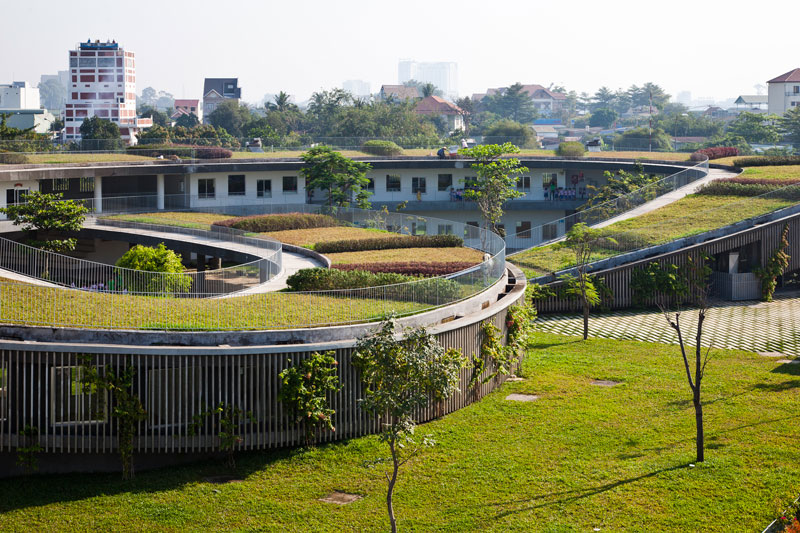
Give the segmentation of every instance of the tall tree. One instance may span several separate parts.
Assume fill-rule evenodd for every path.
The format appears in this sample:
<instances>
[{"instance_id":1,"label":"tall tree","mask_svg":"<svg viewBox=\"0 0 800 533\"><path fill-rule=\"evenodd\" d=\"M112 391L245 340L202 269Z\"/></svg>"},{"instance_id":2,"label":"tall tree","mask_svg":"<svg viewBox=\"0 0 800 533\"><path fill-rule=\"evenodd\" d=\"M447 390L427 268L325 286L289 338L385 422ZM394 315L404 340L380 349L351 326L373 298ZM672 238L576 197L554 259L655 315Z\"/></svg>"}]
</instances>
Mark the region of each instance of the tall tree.
<instances>
[{"instance_id":1,"label":"tall tree","mask_svg":"<svg viewBox=\"0 0 800 533\"><path fill-rule=\"evenodd\" d=\"M122 141L119 126L115 123L109 120L93 116L83 121L80 127L81 139L81 148L85 150L115 150L122 147Z\"/></svg>"},{"instance_id":2,"label":"tall tree","mask_svg":"<svg viewBox=\"0 0 800 533\"><path fill-rule=\"evenodd\" d=\"M328 194L326 201L329 205L339 207L348 207L353 200L359 208L366 209L370 207L368 199L371 194L367 189L369 181L365 174L371 167L370 163L358 162L343 156L328 146L321 145L312 148L303 154L302 158L305 164L300 172L306 178L306 190L310 193L318 189L327 190Z\"/></svg>"},{"instance_id":3,"label":"tall tree","mask_svg":"<svg viewBox=\"0 0 800 533\"><path fill-rule=\"evenodd\" d=\"M518 174L528 171L527 167L521 166L518 158L503 158L504 155L519 153L519 148L509 142L504 144L480 145L470 148L463 148L459 150L459 154L476 161L470 167L478 173L474 183L466 184L465 197L476 202L484 220L484 227L496 233L498 232L497 225L500 221L504 212L503 208L507 200L525 195L516 188Z\"/></svg>"},{"instance_id":4,"label":"tall tree","mask_svg":"<svg viewBox=\"0 0 800 533\"><path fill-rule=\"evenodd\" d=\"M783 117L780 118L779 125L781 129L787 136L790 141L791 142L796 145L800 145L800 107L794 107L784 113Z\"/></svg>"},{"instance_id":5,"label":"tall tree","mask_svg":"<svg viewBox=\"0 0 800 533\"><path fill-rule=\"evenodd\" d=\"M613 91L607 87L603 86L595 92L593 98L594 104L593 108L611 108L615 98L615 95Z\"/></svg>"},{"instance_id":6,"label":"tall tree","mask_svg":"<svg viewBox=\"0 0 800 533\"><path fill-rule=\"evenodd\" d=\"M607 108L599 108L592 113L590 117L589 126L595 127L610 128L613 123L617 120L618 116L614 110Z\"/></svg>"},{"instance_id":7,"label":"tall tree","mask_svg":"<svg viewBox=\"0 0 800 533\"><path fill-rule=\"evenodd\" d=\"M86 207L72 200L62 200L62 194L49 194L36 191L27 193L24 197L24 203L12 205L0 209L0 213L4 214L12 221L14 226L21 226L22 231L31 236L27 241L31 246L58 253L62 253L74 250L77 240L73 238L53 239L54 234L61 236L66 232L78 232L82 227L85 216L88 211ZM45 232L51 235L43 235L38 232Z\"/></svg>"},{"instance_id":8,"label":"tall tree","mask_svg":"<svg viewBox=\"0 0 800 533\"><path fill-rule=\"evenodd\" d=\"M487 110L503 118L507 118L524 124L532 122L536 118L538 114L532 101L529 94L525 92L524 86L518 82L495 95L485 97Z\"/></svg>"},{"instance_id":9,"label":"tall tree","mask_svg":"<svg viewBox=\"0 0 800 533\"><path fill-rule=\"evenodd\" d=\"M168 126L170 122L168 115L165 113L160 111L156 108L149 105L145 105L139 108L138 113L140 117L148 118L152 119L154 125L164 126Z\"/></svg>"},{"instance_id":10,"label":"tall tree","mask_svg":"<svg viewBox=\"0 0 800 533\"><path fill-rule=\"evenodd\" d=\"M209 114L208 119L209 123L216 127L224 128L227 132L235 137L243 137L243 126L252 119L252 114L248 107L240 104L238 101L230 99L223 102L218 105L216 109Z\"/></svg>"},{"instance_id":11,"label":"tall tree","mask_svg":"<svg viewBox=\"0 0 800 533\"><path fill-rule=\"evenodd\" d=\"M766 115L759 113L742 112L728 126L727 132L734 135L738 135L744 138L748 143L773 144L777 143L781 137L777 124L779 118L775 115Z\"/></svg>"},{"instance_id":12,"label":"tall tree","mask_svg":"<svg viewBox=\"0 0 800 533\"><path fill-rule=\"evenodd\" d=\"M187 128L191 129L200 124L198 117L193 113L183 114L176 119L175 126Z\"/></svg>"},{"instance_id":13,"label":"tall tree","mask_svg":"<svg viewBox=\"0 0 800 533\"><path fill-rule=\"evenodd\" d=\"M437 90L436 86L432 83L428 82L423 84L420 88L421 96L424 98L431 96L434 96Z\"/></svg>"},{"instance_id":14,"label":"tall tree","mask_svg":"<svg viewBox=\"0 0 800 533\"><path fill-rule=\"evenodd\" d=\"M469 97L462 97L455 102L457 107L459 108L459 113L462 117L464 125L464 134L469 136L472 116L475 111L475 105L473 100Z\"/></svg>"}]
</instances>

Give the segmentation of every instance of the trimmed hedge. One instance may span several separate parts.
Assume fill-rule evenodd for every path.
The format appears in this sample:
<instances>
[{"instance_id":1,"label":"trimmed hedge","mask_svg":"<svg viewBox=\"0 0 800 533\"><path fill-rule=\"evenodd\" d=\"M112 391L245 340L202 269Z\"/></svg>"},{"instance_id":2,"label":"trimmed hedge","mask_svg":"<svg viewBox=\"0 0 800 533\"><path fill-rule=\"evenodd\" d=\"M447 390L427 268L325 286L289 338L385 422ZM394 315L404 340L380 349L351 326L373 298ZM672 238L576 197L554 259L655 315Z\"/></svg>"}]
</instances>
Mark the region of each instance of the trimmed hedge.
<instances>
[{"instance_id":1,"label":"trimmed hedge","mask_svg":"<svg viewBox=\"0 0 800 533\"><path fill-rule=\"evenodd\" d=\"M433 305L448 303L461 298L461 286L455 281L441 278L423 279L394 273L375 273L359 270L349 271L317 267L298 271L287 278L287 285L291 291L319 291L372 288L383 287L372 291L368 290L357 293L347 292L342 293L342 297L350 298L361 295L365 298L376 298L399 301L411 301Z\"/></svg>"},{"instance_id":2,"label":"trimmed hedge","mask_svg":"<svg viewBox=\"0 0 800 533\"><path fill-rule=\"evenodd\" d=\"M730 196L753 197L776 191L775 197L793 200L800 199L800 180L760 179L736 178L714 180L700 188L696 194L703 195L725 195Z\"/></svg>"},{"instance_id":3,"label":"trimmed hedge","mask_svg":"<svg viewBox=\"0 0 800 533\"><path fill-rule=\"evenodd\" d=\"M339 222L334 218L328 215L296 213L258 215L232 218L214 222L212 225L238 229L243 231L260 233L267 232L288 230L317 228L338 226Z\"/></svg>"},{"instance_id":4,"label":"trimmed hedge","mask_svg":"<svg viewBox=\"0 0 800 533\"><path fill-rule=\"evenodd\" d=\"M726 157L737 156L739 153L738 148L732 147L712 147L698 150L691 154L690 159L692 161L703 161L706 157L710 160Z\"/></svg>"},{"instance_id":5,"label":"trimmed hedge","mask_svg":"<svg viewBox=\"0 0 800 533\"><path fill-rule=\"evenodd\" d=\"M393 156L403 154L403 149L392 141L374 140L369 140L364 143L361 148L361 151L370 154L382 156Z\"/></svg>"},{"instance_id":6,"label":"trimmed hedge","mask_svg":"<svg viewBox=\"0 0 800 533\"><path fill-rule=\"evenodd\" d=\"M574 141L569 141L560 143L556 151L556 155L564 157L582 157L585 153L585 149L584 145L580 142Z\"/></svg>"},{"instance_id":7,"label":"trimmed hedge","mask_svg":"<svg viewBox=\"0 0 800 533\"><path fill-rule=\"evenodd\" d=\"M127 148L127 152L148 157L173 156L190 159L194 158L199 159L226 159L232 157L232 152L225 148L209 146L179 145L138 145Z\"/></svg>"},{"instance_id":8,"label":"trimmed hedge","mask_svg":"<svg viewBox=\"0 0 800 533\"><path fill-rule=\"evenodd\" d=\"M757 157L744 157L733 160L733 164L738 167L770 166L800 165L800 156L761 156Z\"/></svg>"},{"instance_id":9,"label":"trimmed hedge","mask_svg":"<svg viewBox=\"0 0 800 533\"><path fill-rule=\"evenodd\" d=\"M333 265L332 268L345 271L362 270L374 273L392 273L422 277L431 277L445 275L461 271L470 267L475 266L475 262L378 262L380 263L357 264L343 264Z\"/></svg>"},{"instance_id":10,"label":"trimmed hedge","mask_svg":"<svg viewBox=\"0 0 800 533\"><path fill-rule=\"evenodd\" d=\"M317 243L314 248L318 253L337 253L359 251L381 250L403 248L434 248L457 247L463 246L463 239L454 235L441 235L405 236L399 235L395 237L372 239L352 239Z\"/></svg>"},{"instance_id":11,"label":"trimmed hedge","mask_svg":"<svg viewBox=\"0 0 800 533\"><path fill-rule=\"evenodd\" d=\"M24 154L9 152L0 152L0 164L23 164L28 163L28 157Z\"/></svg>"}]
</instances>

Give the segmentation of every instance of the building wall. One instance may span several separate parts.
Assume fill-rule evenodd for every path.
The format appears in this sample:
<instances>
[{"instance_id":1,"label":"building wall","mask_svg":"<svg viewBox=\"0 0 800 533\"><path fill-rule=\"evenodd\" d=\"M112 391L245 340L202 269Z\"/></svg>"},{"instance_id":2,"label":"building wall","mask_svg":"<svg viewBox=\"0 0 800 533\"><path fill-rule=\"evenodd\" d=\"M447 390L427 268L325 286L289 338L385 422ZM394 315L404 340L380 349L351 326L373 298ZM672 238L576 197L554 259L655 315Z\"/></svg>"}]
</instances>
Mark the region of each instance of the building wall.
<instances>
[{"instance_id":1,"label":"building wall","mask_svg":"<svg viewBox=\"0 0 800 533\"><path fill-rule=\"evenodd\" d=\"M0 85L0 109L4 110L25 109L40 109L40 100L39 89L30 86L25 82L14 82L13 84L7 85Z\"/></svg>"},{"instance_id":2,"label":"building wall","mask_svg":"<svg viewBox=\"0 0 800 533\"><path fill-rule=\"evenodd\" d=\"M790 82L788 83L770 83L768 87L768 113L773 114L782 115L787 111L800 105L800 82Z\"/></svg>"}]
</instances>

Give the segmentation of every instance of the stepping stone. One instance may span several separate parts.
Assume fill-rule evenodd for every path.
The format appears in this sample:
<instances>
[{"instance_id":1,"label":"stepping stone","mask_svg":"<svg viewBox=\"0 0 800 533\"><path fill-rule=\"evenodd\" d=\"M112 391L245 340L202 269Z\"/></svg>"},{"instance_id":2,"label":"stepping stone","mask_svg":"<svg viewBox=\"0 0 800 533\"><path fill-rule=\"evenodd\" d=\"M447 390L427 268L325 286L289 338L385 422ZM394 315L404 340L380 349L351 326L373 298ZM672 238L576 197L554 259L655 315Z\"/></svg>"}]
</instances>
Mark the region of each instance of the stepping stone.
<instances>
[{"instance_id":1,"label":"stepping stone","mask_svg":"<svg viewBox=\"0 0 800 533\"><path fill-rule=\"evenodd\" d=\"M318 500L328 503L332 503L340 505L346 505L354 502L359 500L363 498L363 496L356 494L347 493L338 491L334 491L327 496Z\"/></svg>"},{"instance_id":2,"label":"stepping stone","mask_svg":"<svg viewBox=\"0 0 800 533\"><path fill-rule=\"evenodd\" d=\"M757 354L764 357L777 358L786 358L786 355L780 352L757 352Z\"/></svg>"},{"instance_id":3,"label":"stepping stone","mask_svg":"<svg viewBox=\"0 0 800 533\"><path fill-rule=\"evenodd\" d=\"M796 359L792 360L788 359L780 359L782 360L778 360L775 362L782 364L796 364L800 363L800 359Z\"/></svg>"},{"instance_id":4,"label":"stepping stone","mask_svg":"<svg viewBox=\"0 0 800 533\"><path fill-rule=\"evenodd\" d=\"M619 382L608 380L594 380L590 383L593 385L604 387L612 387L621 384L621 382Z\"/></svg>"},{"instance_id":5,"label":"stepping stone","mask_svg":"<svg viewBox=\"0 0 800 533\"><path fill-rule=\"evenodd\" d=\"M531 402L535 401L539 399L539 395L525 394L520 394L514 393L508 395L504 400L510 401L527 402Z\"/></svg>"}]
</instances>

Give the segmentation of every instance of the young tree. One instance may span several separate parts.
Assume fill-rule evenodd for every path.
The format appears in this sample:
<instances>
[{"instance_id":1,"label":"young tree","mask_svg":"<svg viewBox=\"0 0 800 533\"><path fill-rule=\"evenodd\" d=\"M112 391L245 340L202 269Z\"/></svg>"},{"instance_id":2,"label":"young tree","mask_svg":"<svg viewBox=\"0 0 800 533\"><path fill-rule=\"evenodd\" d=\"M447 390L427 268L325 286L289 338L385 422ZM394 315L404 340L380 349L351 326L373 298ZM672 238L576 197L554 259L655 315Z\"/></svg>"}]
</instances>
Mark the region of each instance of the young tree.
<instances>
[{"instance_id":1,"label":"young tree","mask_svg":"<svg viewBox=\"0 0 800 533\"><path fill-rule=\"evenodd\" d=\"M40 239L38 232L72 232L81 230L88 208L71 200L62 200L62 193L48 194L38 191L26 193L23 198L24 203L12 205L5 208L0 208L0 213L4 214L17 225L28 235L32 234L36 236L27 240L29 245L53 252L62 253L74 250L77 242L75 238L57 239L50 238Z\"/></svg>"},{"instance_id":2,"label":"young tree","mask_svg":"<svg viewBox=\"0 0 800 533\"><path fill-rule=\"evenodd\" d=\"M365 396L361 401L361 406L368 412L382 420L383 430L380 435L380 440L388 444L391 456L392 468L391 474L386 474L388 485L386 504L392 532L398 531L393 508L393 492L398 479L399 468L419 452L414 434L416 425L414 418L418 411L428 405L429 400L442 401L458 391L459 370L463 367L463 355L455 350L445 350L424 328L416 329L409 332L398 332L394 317L389 317L380 326L376 334L358 340L352 362L361 372L361 378L365 386ZM429 446L433 442L426 438L420 444ZM405 337L398 341L399 334Z\"/></svg>"},{"instance_id":3,"label":"young tree","mask_svg":"<svg viewBox=\"0 0 800 533\"><path fill-rule=\"evenodd\" d=\"M122 141L119 126L115 123L109 120L93 116L83 121L80 127L81 139L81 148L85 150L115 150L122 148Z\"/></svg>"},{"instance_id":4,"label":"young tree","mask_svg":"<svg viewBox=\"0 0 800 533\"><path fill-rule=\"evenodd\" d=\"M357 162L343 156L328 146L321 145L310 149L301 156L306 166L300 171L306 180L306 190L310 193L317 189L328 190L327 204L331 206L342 207L348 207L353 199L359 208L368 209L370 205L368 198L373 194L366 190L370 182L365 173L372 168L369 163Z\"/></svg>"},{"instance_id":5,"label":"young tree","mask_svg":"<svg viewBox=\"0 0 800 533\"><path fill-rule=\"evenodd\" d=\"M190 289L192 281L191 277L183 273L184 269L180 255L166 247L163 242L156 247L150 247L142 245L137 245L130 249L117 261L116 266L132 270L125 273L121 281L124 288L133 292L156 293L185 293Z\"/></svg>"},{"instance_id":6,"label":"young tree","mask_svg":"<svg viewBox=\"0 0 800 533\"><path fill-rule=\"evenodd\" d=\"M528 171L527 167L521 166L518 158L503 158L502 155L518 153L520 149L510 143L501 144L481 145L470 148L463 148L459 150L459 154L477 160L471 166L477 173L477 177L474 183L466 184L465 197L476 202L484 220L484 227L497 233L497 225L502 218L504 205L507 200L524 196L516 187L518 174Z\"/></svg>"},{"instance_id":7,"label":"young tree","mask_svg":"<svg viewBox=\"0 0 800 533\"><path fill-rule=\"evenodd\" d=\"M694 369L693 376L688 352L691 348L684 339L682 327L680 320L682 312L679 308L673 311L662 301L659 306L668 324L677 334L688 383L691 390L696 422L696 462L704 462L704 437L703 412L701 398L701 387L710 353L710 347L704 350L701 344L704 324L709 308L707 279L711 269L705 265L704 257L690 258L688 263L683 270L684 279L688 298L698 308L697 325L695 335L693 363Z\"/></svg>"},{"instance_id":8,"label":"young tree","mask_svg":"<svg viewBox=\"0 0 800 533\"><path fill-rule=\"evenodd\" d=\"M589 315L591 307L600 303L601 298L595 285L587 272L587 268L593 254L602 242L615 243L613 239L603 236L601 230L589 227L584 223L578 223L570 228L564 241L558 246L570 249L575 255L575 266L578 276L562 276L567 288L567 294L578 297L582 305L583 319L583 340L588 338Z\"/></svg>"}]
</instances>

